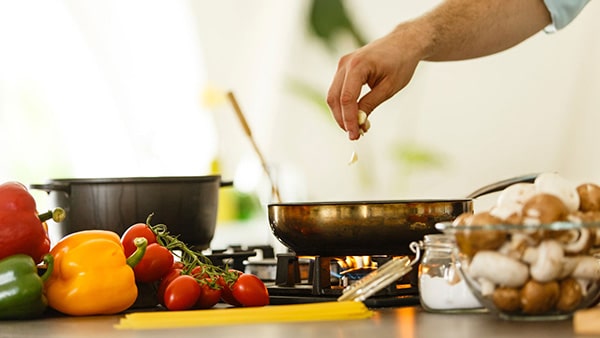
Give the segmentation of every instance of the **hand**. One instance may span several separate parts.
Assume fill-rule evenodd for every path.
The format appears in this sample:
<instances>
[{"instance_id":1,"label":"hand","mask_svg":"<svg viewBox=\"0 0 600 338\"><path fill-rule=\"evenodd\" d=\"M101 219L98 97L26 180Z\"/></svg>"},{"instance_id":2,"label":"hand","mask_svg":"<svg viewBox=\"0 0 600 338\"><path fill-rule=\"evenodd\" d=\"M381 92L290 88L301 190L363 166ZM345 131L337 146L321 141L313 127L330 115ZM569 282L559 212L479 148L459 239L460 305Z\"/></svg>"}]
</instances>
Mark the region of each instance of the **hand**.
<instances>
[{"instance_id":1,"label":"hand","mask_svg":"<svg viewBox=\"0 0 600 338\"><path fill-rule=\"evenodd\" d=\"M407 85L412 77L418 63L421 59L423 49L420 45L420 38L413 27L402 24L389 34L341 58L328 93L327 102L338 125L347 132L350 140L357 140L360 136L358 121L358 111L363 109L368 115L380 104L390 98ZM369 85L370 91L360 98L362 88L364 84Z\"/></svg>"}]
</instances>

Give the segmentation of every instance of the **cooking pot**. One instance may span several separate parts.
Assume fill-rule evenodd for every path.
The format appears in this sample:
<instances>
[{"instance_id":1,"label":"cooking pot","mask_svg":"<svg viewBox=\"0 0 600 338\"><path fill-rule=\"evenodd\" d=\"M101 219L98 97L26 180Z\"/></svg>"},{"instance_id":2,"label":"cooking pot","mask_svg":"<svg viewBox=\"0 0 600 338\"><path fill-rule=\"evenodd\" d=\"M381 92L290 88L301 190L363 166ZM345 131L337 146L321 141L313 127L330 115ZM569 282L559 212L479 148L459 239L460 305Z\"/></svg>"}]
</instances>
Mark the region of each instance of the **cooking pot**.
<instances>
[{"instance_id":1,"label":"cooking pot","mask_svg":"<svg viewBox=\"0 0 600 338\"><path fill-rule=\"evenodd\" d=\"M530 174L496 182L476 190L465 198L455 199L393 200L371 201L357 201L294 203L274 203L268 205L268 218L271 229L275 237L298 255L332 257L358 255L413 255L409 247L411 242L421 240L425 235L439 232L435 227L435 223L453 220L463 212L473 212L473 199L483 195L502 190L510 185L521 182L533 182L538 174Z\"/></svg>"},{"instance_id":2,"label":"cooking pot","mask_svg":"<svg viewBox=\"0 0 600 338\"><path fill-rule=\"evenodd\" d=\"M83 230L95 229L112 230L120 235L132 224L143 222L152 214L151 224L167 224L169 232L175 235L179 234L179 238L187 244L199 250L208 248L215 232L219 191L222 186L231 185L231 182L222 182L219 174L209 176L103 178L59 179L53 179L44 184L32 184L29 188L43 190L49 193L49 203L52 208L60 207L66 210L66 219L58 224L48 224L51 229L57 228L59 238L71 233Z\"/></svg>"}]
</instances>

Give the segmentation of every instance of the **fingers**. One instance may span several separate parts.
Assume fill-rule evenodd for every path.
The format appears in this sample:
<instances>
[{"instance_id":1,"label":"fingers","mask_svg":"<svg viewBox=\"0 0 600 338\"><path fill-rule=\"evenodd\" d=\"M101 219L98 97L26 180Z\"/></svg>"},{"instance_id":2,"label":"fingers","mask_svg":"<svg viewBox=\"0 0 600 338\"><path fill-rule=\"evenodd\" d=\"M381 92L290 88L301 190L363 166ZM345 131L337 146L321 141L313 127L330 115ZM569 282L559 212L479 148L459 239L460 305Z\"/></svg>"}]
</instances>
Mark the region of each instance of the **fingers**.
<instances>
[{"instance_id":1,"label":"fingers","mask_svg":"<svg viewBox=\"0 0 600 338\"><path fill-rule=\"evenodd\" d=\"M339 126L341 128L345 130L340 103L340 95L343 84L345 77L345 69L342 63L343 58L339 62L338 68L334 76L327 95L327 103L332 113L335 120Z\"/></svg>"},{"instance_id":2,"label":"fingers","mask_svg":"<svg viewBox=\"0 0 600 338\"><path fill-rule=\"evenodd\" d=\"M348 55L341 58L335 75L327 95L327 102L338 125L347 132L350 140L358 139L360 136L358 121L358 102L362 87L366 82L366 76L360 67L353 67L351 63L352 56Z\"/></svg>"}]
</instances>

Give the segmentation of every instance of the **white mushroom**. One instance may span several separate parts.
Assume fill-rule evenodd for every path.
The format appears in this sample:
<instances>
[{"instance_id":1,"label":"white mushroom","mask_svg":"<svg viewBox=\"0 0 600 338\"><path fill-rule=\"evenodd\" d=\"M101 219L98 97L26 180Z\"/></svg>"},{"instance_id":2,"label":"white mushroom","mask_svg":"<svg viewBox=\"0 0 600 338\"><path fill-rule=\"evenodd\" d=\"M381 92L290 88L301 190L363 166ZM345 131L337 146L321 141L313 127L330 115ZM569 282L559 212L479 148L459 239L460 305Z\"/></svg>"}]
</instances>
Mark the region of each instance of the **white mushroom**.
<instances>
[{"instance_id":1,"label":"white mushroom","mask_svg":"<svg viewBox=\"0 0 600 338\"><path fill-rule=\"evenodd\" d=\"M564 260L562 266L561 271L558 276L558 279L563 279L570 276L574 270L578 263L580 259L580 256L570 256L572 257L567 256Z\"/></svg>"},{"instance_id":2,"label":"white mushroom","mask_svg":"<svg viewBox=\"0 0 600 338\"><path fill-rule=\"evenodd\" d=\"M515 259L506 256L494 251L489 251L480 251L474 256L468 269L468 273L472 278L477 279L483 278L491 282L496 285L516 288L521 286L529 279L529 273L527 265Z\"/></svg>"},{"instance_id":3,"label":"white mushroom","mask_svg":"<svg viewBox=\"0 0 600 338\"><path fill-rule=\"evenodd\" d=\"M507 220L516 217L520 217L523 204L536 193L536 188L534 184L530 183L516 183L505 188L499 195L496 204L490 212L493 215L504 220Z\"/></svg>"},{"instance_id":4,"label":"white mushroom","mask_svg":"<svg viewBox=\"0 0 600 338\"><path fill-rule=\"evenodd\" d=\"M515 232L511 234L510 239L503 244L503 246L498 249L498 252L505 255L518 260L522 258L523 254L527 248L532 247L539 244L539 239L532 237L530 234L522 232Z\"/></svg>"},{"instance_id":5,"label":"white mushroom","mask_svg":"<svg viewBox=\"0 0 600 338\"><path fill-rule=\"evenodd\" d=\"M577 279L581 279L596 280L600 279L600 261L596 258L592 256L579 256L577 263L572 271L571 276Z\"/></svg>"},{"instance_id":6,"label":"white mushroom","mask_svg":"<svg viewBox=\"0 0 600 338\"><path fill-rule=\"evenodd\" d=\"M579 228L577 229L571 229L565 233L563 248L567 254L575 254L586 253L590 249L593 244L595 239L594 237L595 233L592 233L589 229L585 228Z\"/></svg>"},{"instance_id":7,"label":"white mushroom","mask_svg":"<svg viewBox=\"0 0 600 338\"><path fill-rule=\"evenodd\" d=\"M490 281L485 278L478 278L477 281L479 283L480 289L481 294L485 297L489 296L494 294L496 287L494 283Z\"/></svg>"},{"instance_id":8,"label":"white mushroom","mask_svg":"<svg viewBox=\"0 0 600 338\"><path fill-rule=\"evenodd\" d=\"M571 213L579 209L580 199L576 186L571 182L556 173L542 173L533 181L537 191L541 193L545 193L554 195L562 200Z\"/></svg>"},{"instance_id":9,"label":"white mushroom","mask_svg":"<svg viewBox=\"0 0 600 338\"><path fill-rule=\"evenodd\" d=\"M561 273L564 260L564 253L561 245L556 240L543 240L538 247L532 247L525 249L522 260L530 264L530 274L533 279L539 282L548 282L557 279Z\"/></svg>"}]
</instances>

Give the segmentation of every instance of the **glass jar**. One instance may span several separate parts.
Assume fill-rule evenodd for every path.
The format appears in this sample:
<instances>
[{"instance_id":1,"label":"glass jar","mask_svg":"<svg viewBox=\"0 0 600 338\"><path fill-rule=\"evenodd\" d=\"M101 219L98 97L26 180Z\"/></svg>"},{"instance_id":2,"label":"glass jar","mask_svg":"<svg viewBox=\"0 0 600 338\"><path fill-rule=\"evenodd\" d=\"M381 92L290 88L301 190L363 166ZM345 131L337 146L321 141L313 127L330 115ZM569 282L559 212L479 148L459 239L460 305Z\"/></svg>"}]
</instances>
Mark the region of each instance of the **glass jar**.
<instances>
[{"instance_id":1,"label":"glass jar","mask_svg":"<svg viewBox=\"0 0 600 338\"><path fill-rule=\"evenodd\" d=\"M455 241L454 236L442 234L432 234L424 236L423 240L420 244L420 248L423 252L418 272L418 284L420 295L420 302L422 306L426 311L435 312L451 312L466 311L482 309L482 305L480 303L471 292L465 281L461 279L453 260L452 255L455 245Z\"/></svg>"}]
</instances>

